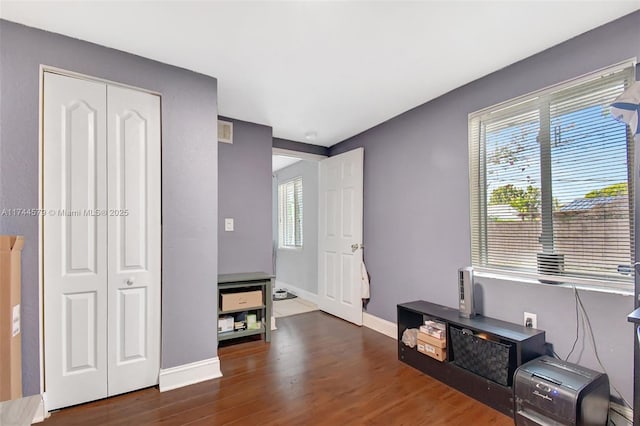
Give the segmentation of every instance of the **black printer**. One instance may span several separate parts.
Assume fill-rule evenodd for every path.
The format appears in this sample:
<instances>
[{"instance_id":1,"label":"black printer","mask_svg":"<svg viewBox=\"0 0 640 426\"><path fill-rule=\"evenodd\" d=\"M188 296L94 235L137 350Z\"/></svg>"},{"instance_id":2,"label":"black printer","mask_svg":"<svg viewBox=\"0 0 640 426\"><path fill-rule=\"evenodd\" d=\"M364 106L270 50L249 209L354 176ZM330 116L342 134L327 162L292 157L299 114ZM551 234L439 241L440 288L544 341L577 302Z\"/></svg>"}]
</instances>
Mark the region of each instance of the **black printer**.
<instances>
[{"instance_id":1,"label":"black printer","mask_svg":"<svg viewBox=\"0 0 640 426\"><path fill-rule=\"evenodd\" d=\"M547 356L542 356L519 367L514 374L513 386L515 407L514 411L515 425L606 425L608 416L610 392L608 375L574 364Z\"/></svg>"}]
</instances>

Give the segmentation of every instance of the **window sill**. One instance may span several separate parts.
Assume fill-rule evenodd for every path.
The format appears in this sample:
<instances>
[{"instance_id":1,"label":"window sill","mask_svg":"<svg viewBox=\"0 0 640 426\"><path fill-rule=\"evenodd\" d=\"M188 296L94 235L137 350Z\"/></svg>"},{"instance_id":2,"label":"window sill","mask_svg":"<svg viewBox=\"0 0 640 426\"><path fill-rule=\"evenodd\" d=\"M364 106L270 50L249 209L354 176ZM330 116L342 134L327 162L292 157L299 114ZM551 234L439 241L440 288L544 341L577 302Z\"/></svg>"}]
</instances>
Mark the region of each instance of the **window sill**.
<instances>
[{"instance_id":1,"label":"window sill","mask_svg":"<svg viewBox=\"0 0 640 426\"><path fill-rule=\"evenodd\" d=\"M295 246L285 246L283 247L278 247L278 251L289 252L302 252L304 247L302 246L297 247Z\"/></svg>"},{"instance_id":2,"label":"window sill","mask_svg":"<svg viewBox=\"0 0 640 426\"><path fill-rule=\"evenodd\" d=\"M489 278L498 280L509 281L521 284L533 284L545 287L564 288L571 289L575 288L579 290L611 294L625 296L634 296L634 290L631 288L624 288L621 286L617 286L614 284L607 285L603 283L602 285L588 285L576 283L560 283L554 284L541 282L536 279L520 275L505 273L501 271L491 270L479 270L474 267L474 276L484 278Z\"/></svg>"}]
</instances>

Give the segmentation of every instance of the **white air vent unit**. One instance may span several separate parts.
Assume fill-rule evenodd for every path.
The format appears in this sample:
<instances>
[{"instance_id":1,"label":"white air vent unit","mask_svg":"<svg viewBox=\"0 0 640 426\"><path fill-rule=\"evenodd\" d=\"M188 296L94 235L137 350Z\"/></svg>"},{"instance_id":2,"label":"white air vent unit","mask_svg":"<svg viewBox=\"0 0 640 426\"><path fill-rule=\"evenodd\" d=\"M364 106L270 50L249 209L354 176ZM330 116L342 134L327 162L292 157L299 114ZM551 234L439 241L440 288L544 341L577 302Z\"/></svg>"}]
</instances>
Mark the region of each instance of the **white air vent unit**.
<instances>
[{"instance_id":1,"label":"white air vent unit","mask_svg":"<svg viewBox=\"0 0 640 426\"><path fill-rule=\"evenodd\" d=\"M233 123L226 121L218 120L218 142L233 144Z\"/></svg>"}]
</instances>

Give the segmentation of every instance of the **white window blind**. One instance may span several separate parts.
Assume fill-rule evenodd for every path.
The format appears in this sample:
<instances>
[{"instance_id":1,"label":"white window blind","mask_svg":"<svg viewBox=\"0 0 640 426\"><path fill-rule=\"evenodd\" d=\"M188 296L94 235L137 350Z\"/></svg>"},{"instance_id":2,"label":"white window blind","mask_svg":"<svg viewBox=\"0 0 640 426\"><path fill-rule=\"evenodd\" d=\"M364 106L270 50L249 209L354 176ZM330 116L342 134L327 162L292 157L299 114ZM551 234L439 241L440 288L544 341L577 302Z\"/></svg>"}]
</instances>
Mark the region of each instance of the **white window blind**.
<instances>
[{"instance_id":1,"label":"white window blind","mask_svg":"<svg viewBox=\"0 0 640 426\"><path fill-rule=\"evenodd\" d=\"M278 203L279 207L278 211L279 221L279 241L280 247L303 247L303 186L302 177L297 177L278 186Z\"/></svg>"},{"instance_id":2,"label":"white window blind","mask_svg":"<svg viewBox=\"0 0 640 426\"><path fill-rule=\"evenodd\" d=\"M627 287L633 283L634 236L633 223L633 141L627 126L614 120L610 114L610 104L633 80L633 68L630 64L557 86L478 113L471 114L469 122L472 261L474 267L531 276L550 282L570 282Z\"/></svg>"}]
</instances>

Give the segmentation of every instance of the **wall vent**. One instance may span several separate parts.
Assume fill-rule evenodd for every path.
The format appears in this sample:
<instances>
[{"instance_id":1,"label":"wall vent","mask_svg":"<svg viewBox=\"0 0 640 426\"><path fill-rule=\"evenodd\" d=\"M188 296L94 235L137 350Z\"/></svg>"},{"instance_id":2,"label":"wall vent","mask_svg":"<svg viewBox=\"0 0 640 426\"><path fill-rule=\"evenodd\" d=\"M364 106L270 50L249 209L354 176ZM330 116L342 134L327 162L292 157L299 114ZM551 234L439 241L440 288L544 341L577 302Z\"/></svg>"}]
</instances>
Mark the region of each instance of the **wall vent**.
<instances>
[{"instance_id":1,"label":"wall vent","mask_svg":"<svg viewBox=\"0 0 640 426\"><path fill-rule=\"evenodd\" d=\"M233 144L233 123L228 121L218 120L218 141L224 143Z\"/></svg>"}]
</instances>

